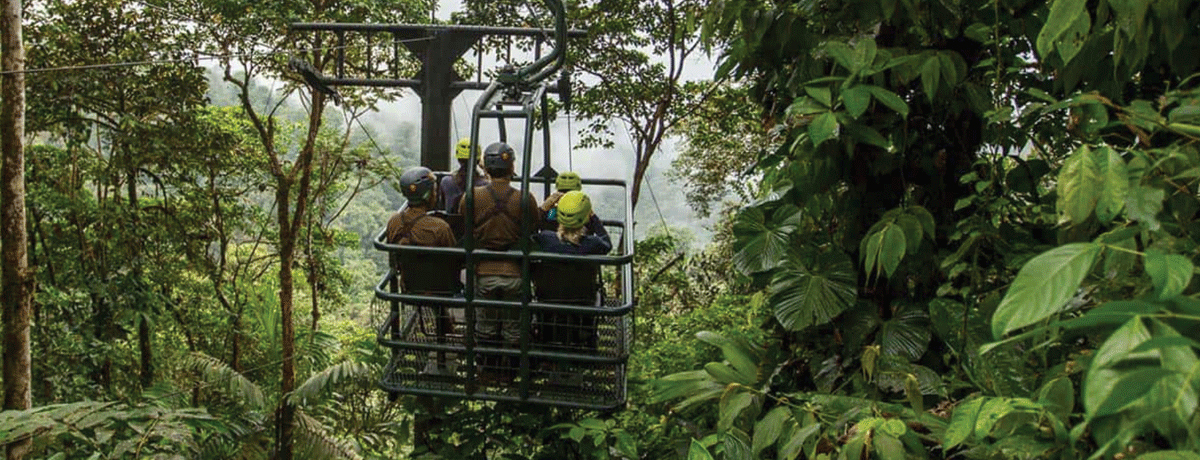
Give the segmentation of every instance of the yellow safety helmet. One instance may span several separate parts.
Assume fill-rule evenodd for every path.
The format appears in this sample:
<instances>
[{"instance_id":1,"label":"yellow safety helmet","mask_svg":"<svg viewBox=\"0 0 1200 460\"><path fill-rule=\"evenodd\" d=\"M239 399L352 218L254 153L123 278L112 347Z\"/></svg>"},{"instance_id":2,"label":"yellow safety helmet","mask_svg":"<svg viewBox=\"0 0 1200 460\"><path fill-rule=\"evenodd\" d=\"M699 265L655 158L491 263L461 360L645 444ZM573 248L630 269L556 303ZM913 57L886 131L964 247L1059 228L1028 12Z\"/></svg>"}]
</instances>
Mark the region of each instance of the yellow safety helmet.
<instances>
[{"instance_id":1,"label":"yellow safety helmet","mask_svg":"<svg viewBox=\"0 0 1200 460\"><path fill-rule=\"evenodd\" d=\"M592 206L589 197L581 191L570 191L563 195L557 204L557 214L556 218L560 225L567 229L579 228L583 227L590 216L592 211Z\"/></svg>"},{"instance_id":2,"label":"yellow safety helmet","mask_svg":"<svg viewBox=\"0 0 1200 460\"><path fill-rule=\"evenodd\" d=\"M464 137L457 142L455 148L455 155L456 159L461 160L468 160L470 156L471 145L469 137Z\"/></svg>"},{"instance_id":3,"label":"yellow safety helmet","mask_svg":"<svg viewBox=\"0 0 1200 460\"><path fill-rule=\"evenodd\" d=\"M557 190L562 192L575 191L581 190L581 178L576 172L568 171L558 175L555 182Z\"/></svg>"}]
</instances>

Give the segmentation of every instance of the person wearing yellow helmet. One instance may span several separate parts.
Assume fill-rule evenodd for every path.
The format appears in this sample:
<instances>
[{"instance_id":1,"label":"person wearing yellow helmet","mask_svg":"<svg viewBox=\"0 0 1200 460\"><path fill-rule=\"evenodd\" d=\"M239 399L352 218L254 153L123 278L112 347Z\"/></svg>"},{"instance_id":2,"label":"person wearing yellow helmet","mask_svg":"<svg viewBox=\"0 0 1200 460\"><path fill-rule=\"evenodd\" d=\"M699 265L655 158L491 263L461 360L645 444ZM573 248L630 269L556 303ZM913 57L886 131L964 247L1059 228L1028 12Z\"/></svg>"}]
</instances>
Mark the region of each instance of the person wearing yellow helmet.
<instances>
[{"instance_id":1,"label":"person wearing yellow helmet","mask_svg":"<svg viewBox=\"0 0 1200 460\"><path fill-rule=\"evenodd\" d=\"M543 231L533 236L543 251L573 254L605 254L612 250L611 240L600 220L593 213L590 198L584 192L576 190L564 193L558 201L556 217L558 224L557 231Z\"/></svg>"},{"instance_id":2,"label":"person wearing yellow helmet","mask_svg":"<svg viewBox=\"0 0 1200 460\"><path fill-rule=\"evenodd\" d=\"M578 173L571 171L560 173L555 179L556 191L547 197L540 207L542 214L542 229L547 230L556 230L557 226L556 221L558 212L557 205L562 197L567 193L571 191L582 191L582 182Z\"/></svg>"},{"instance_id":3,"label":"person wearing yellow helmet","mask_svg":"<svg viewBox=\"0 0 1200 460\"><path fill-rule=\"evenodd\" d=\"M557 231L544 230L533 236L542 251L564 254L587 255L604 255L612 250L611 240L602 223L593 213L590 198L581 191L575 190L564 193L558 201ZM585 305L595 305L597 301L597 265L575 262L542 262L538 267L535 290L539 297L538 301ZM547 312L540 315L538 331L541 341L555 346L595 348L597 341L595 316L556 312Z\"/></svg>"},{"instance_id":4,"label":"person wearing yellow helmet","mask_svg":"<svg viewBox=\"0 0 1200 460\"><path fill-rule=\"evenodd\" d=\"M472 150L479 156L479 150L478 145L473 149L469 138L464 137L456 143L454 153L460 167L451 175L443 177L440 183L442 199L439 203L439 208L449 213L458 214L459 210L457 206L466 189L466 179L469 161ZM479 187L489 183L486 175L477 169L472 186Z\"/></svg>"}]
</instances>

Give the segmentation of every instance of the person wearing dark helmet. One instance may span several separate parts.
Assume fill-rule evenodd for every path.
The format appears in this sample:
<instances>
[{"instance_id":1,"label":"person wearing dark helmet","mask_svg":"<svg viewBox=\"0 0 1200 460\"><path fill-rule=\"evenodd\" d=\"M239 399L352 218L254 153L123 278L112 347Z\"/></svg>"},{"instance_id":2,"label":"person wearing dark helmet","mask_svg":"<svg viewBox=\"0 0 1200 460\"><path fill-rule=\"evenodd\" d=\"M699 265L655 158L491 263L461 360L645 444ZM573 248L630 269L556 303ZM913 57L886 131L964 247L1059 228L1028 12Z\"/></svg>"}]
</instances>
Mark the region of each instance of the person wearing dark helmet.
<instances>
[{"instance_id":1,"label":"person wearing dark helmet","mask_svg":"<svg viewBox=\"0 0 1200 460\"><path fill-rule=\"evenodd\" d=\"M456 242L448 224L443 220L427 215L428 211L436 205L438 195L436 187L436 176L426 167L413 167L404 172L399 181L402 193L408 200L408 205L405 209L394 214L388 222L386 233L387 242L391 244L443 247L455 246Z\"/></svg>"},{"instance_id":2,"label":"person wearing dark helmet","mask_svg":"<svg viewBox=\"0 0 1200 460\"><path fill-rule=\"evenodd\" d=\"M455 155L460 167L451 175L443 177L440 183L440 187L442 198L439 203L439 208L449 213L456 214L460 211L457 206L466 189L467 173L469 169L469 160L473 149L478 156L478 147L472 148L469 138L462 138L455 145ZM473 186L477 187L489 184L487 177L482 172L477 170L473 182Z\"/></svg>"},{"instance_id":3,"label":"person wearing dark helmet","mask_svg":"<svg viewBox=\"0 0 1200 460\"><path fill-rule=\"evenodd\" d=\"M436 179L432 171L424 167L412 167L401 175L399 182L402 194L409 200L407 206L390 218L385 233L387 243L391 244L430 247L451 247L456 245L455 238L447 222L427 212L438 203ZM426 295L451 295L462 290L456 276L461 267L461 261L426 255L401 254L397 252L390 252L390 264L397 270L404 292ZM431 307L434 313L440 335L452 330L454 321L451 312L444 307ZM446 357L436 357L429 360L423 374L446 374Z\"/></svg>"},{"instance_id":4,"label":"person wearing dark helmet","mask_svg":"<svg viewBox=\"0 0 1200 460\"><path fill-rule=\"evenodd\" d=\"M562 195L557 204L557 231L541 231L533 237L543 252L582 255L601 255L609 253L612 248L611 240L600 220L593 215L590 198L581 191L571 191ZM595 265L566 262L545 262L537 268L544 271L535 277L538 281L536 289L540 301L595 306L597 299L596 287L597 269ZM542 341L560 346L596 348L596 317L569 313L549 312L540 319L540 337Z\"/></svg>"},{"instance_id":5,"label":"person wearing dark helmet","mask_svg":"<svg viewBox=\"0 0 1200 460\"><path fill-rule=\"evenodd\" d=\"M524 201L519 191L510 184L514 170L515 152L507 143L497 142L488 146L483 153L484 166L491 180L488 185L474 188L473 211L468 209L464 198L460 199L458 207L464 214L472 212L474 223L472 231L479 248L502 251L516 248L516 243L536 230L539 214L536 198L527 192ZM512 259L481 259L476 265L476 298L494 300L521 301L522 282L519 261ZM518 346L520 331L517 322L521 313L515 309L485 308L477 317L476 330L482 344ZM527 234L522 234L522 218L528 222ZM512 367L498 361L487 365Z\"/></svg>"}]
</instances>

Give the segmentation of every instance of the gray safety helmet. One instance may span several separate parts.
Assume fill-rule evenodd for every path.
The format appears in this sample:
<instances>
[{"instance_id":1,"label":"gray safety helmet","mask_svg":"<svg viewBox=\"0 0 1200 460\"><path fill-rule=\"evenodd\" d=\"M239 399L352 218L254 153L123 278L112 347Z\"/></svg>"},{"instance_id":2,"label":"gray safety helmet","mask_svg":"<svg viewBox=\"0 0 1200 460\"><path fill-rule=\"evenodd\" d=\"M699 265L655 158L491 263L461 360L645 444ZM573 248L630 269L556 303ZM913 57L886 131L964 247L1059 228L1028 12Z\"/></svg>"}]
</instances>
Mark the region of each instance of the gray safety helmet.
<instances>
[{"instance_id":1,"label":"gray safety helmet","mask_svg":"<svg viewBox=\"0 0 1200 460\"><path fill-rule=\"evenodd\" d=\"M504 142L491 143L483 152L484 162L484 167L488 170L512 170L515 158L515 152L513 148Z\"/></svg>"},{"instance_id":2,"label":"gray safety helmet","mask_svg":"<svg viewBox=\"0 0 1200 460\"><path fill-rule=\"evenodd\" d=\"M410 168L404 172L400 178L399 182L402 194L411 202L422 204L429 202L433 195L436 182L436 178L430 169L418 166Z\"/></svg>"}]
</instances>

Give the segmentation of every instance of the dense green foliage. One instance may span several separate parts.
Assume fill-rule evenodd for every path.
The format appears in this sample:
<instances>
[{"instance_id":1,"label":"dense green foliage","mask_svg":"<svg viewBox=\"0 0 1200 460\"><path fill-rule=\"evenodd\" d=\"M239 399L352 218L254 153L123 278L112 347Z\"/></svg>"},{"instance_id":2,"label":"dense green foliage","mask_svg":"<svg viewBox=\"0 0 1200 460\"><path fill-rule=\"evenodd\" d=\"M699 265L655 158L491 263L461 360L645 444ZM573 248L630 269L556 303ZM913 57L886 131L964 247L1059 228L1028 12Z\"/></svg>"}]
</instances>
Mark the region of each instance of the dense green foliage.
<instances>
[{"instance_id":1,"label":"dense green foliage","mask_svg":"<svg viewBox=\"0 0 1200 460\"><path fill-rule=\"evenodd\" d=\"M267 47L299 47L319 68L332 58L320 42L294 45L282 26L292 20L414 22L428 16L429 2L37 1L27 18L31 69L135 61L170 61L159 65L30 73L29 207L32 263L37 269L34 339L34 410L0 413L0 442L31 437L36 458L266 458L275 456L285 408L300 458L686 458L690 459L1137 458L1200 459L1200 307L1192 280L1200 250L1200 81L1200 5L1183 1L1074 0L588 1L571 4L572 25L592 30L570 62L585 76L575 111L589 120L583 145L635 142L636 177L662 142L674 136L683 147L674 173L695 209L724 216L713 244L695 248L674 228L657 228L637 243L638 315L626 410L605 414L501 404L386 396L374 386L388 357L373 341L380 310L367 299L385 261L366 244L401 199L385 184L408 159L400 138L383 151L357 119L394 93L344 89L345 105L329 109ZM525 25L530 9L520 2L466 2L472 22ZM685 83L679 72L700 45L721 55L711 82ZM213 75L197 63L195 51L223 57ZM283 280L294 284L296 312L282 308ZM614 118L634 131L627 140L609 121Z\"/></svg>"},{"instance_id":2,"label":"dense green foliage","mask_svg":"<svg viewBox=\"0 0 1200 460\"><path fill-rule=\"evenodd\" d=\"M734 222L734 265L762 289L775 317L773 341L758 342L708 336L724 353L724 361L662 379L655 397L692 413L712 412L718 422L688 457L758 458L764 450L782 458L920 458L956 455L972 458L1082 458L1175 449L1194 452L1200 383L1192 290L1197 194L1195 55L1186 49L1200 12L1185 2L1058 1L925 2L849 0L827 3L734 1L714 2L702 20L705 37L725 52L718 73L738 80L781 147L755 157L761 198L741 208ZM695 151L717 132L701 124ZM1161 458L1190 458L1182 452Z\"/></svg>"}]
</instances>

